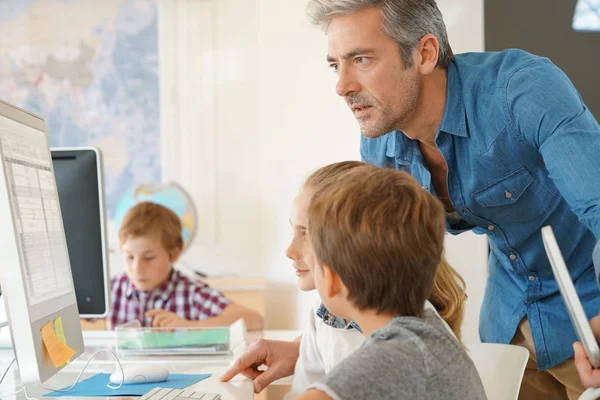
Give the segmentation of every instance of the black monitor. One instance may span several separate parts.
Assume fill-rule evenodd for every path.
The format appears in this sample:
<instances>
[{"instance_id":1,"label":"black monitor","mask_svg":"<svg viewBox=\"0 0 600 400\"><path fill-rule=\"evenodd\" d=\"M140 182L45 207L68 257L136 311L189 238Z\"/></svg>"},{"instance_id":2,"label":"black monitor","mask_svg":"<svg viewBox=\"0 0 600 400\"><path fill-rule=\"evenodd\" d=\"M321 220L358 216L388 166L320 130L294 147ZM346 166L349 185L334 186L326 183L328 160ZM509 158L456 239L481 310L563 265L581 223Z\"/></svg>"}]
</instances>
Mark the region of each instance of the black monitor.
<instances>
[{"instance_id":1,"label":"black monitor","mask_svg":"<svg viewBox=\"0 0 600 400\"><path fill-rule=\"evenodd\" d=\"M101 156L99 150L94 148L53 148L51 152L71 267L79 313L82 318L103 318L109 314L107 244L105 233L104 193L103 188Z\"/></svg>"}]
</instances>

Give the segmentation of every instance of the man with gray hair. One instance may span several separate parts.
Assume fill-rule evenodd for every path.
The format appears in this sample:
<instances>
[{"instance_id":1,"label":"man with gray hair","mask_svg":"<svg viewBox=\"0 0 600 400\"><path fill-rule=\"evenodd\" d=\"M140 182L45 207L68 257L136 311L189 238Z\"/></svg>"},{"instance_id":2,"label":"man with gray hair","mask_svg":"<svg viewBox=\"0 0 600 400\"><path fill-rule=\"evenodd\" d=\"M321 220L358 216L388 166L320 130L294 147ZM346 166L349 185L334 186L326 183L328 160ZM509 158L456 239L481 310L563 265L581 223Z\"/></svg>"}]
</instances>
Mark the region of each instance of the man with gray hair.
<instances>
[{"instance_id":1,"label":"man with gray hair","mask_svg":"<svg viewBox=\"0 0 600 400\"><path fill-rule=\"evenodd\" d=\"M512 343L528 348L530 356L520 395L520 399L576 399L584 390L573 363L573 344L576 336L544 251L539 228L552 225L587 315L592 318L600 308L600 297L592 254L600 233L600 127L567 76L547 59L514 49L495 53L472 53L453 55L441 14L434 0L310 0L307 9L308 18L327 33L329 43L327 61L338 77L336 90L352 110L361 128L361 155L363 160L377 166L405 170L418 180L423 188L437 196L445 205L448 232L456 234L469 230L488 236L490 244L489 273L480 318L480 335L483 342ZM229 372L244 372L262 386L294 370L289 361L297 358L297 344L263 341L256 344ZM250 366L266 362L269 369L259 373Z\"/></svg>"}]
</instances>

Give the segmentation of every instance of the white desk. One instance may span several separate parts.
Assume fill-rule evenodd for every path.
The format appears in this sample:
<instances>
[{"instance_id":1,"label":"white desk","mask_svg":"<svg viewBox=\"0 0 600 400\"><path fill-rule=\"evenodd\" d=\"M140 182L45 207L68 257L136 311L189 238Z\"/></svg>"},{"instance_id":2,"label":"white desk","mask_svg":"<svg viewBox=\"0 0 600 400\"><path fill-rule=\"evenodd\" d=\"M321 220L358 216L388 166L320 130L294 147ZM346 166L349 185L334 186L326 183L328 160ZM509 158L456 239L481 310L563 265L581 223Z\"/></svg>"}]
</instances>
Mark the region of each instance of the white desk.
<instances>
[{"instance_id":1,"label":"white desk","mask_svg":"<svg viewBox=\"0 0 600 400\"><path fill-rule=\"evenodd\" d=\"M151 362L159 364L167 368L171 373L212 374L212 376L194 385L194 390L221 394L223 400L254 400L252 381L239 377L230 383L220 383L219 378L243 348L233 356L197 356L155 357L151 356L143 357L120 357L123 366L145 362ZM99 332L89 335L85 334L86 349L84 354L74 361L54 377L43 385L50 388L61 388L72 384L88 359L98 348L107 348L114 351L114 339L113 332ZM116 363L111 355L103 352L97 355L87 367L82 379L88 378L99 372L110 373L114 372ZM16 380L16 363L7 375L4 381L0 386L0 396L2 400L9 399L26 400L25 394L21 392L16 396L4 396L5 394L12 393L22 387ZM1 375L14 357L12 349L0 349L0 373ZM43 400L42 395L49 392L37 385L29 385L26 392L31 397ZM112 400L125 399L122 397L76 397L80 399L99 400L101 399ZM63 399L74 399L74 397L63 397Z\"/></svg>"},{"instance_id":2,"label":"white desk","mask_svg":"<svg viewBox=\"0 0 600 400\"><path fill-rule=\"evenodd\" d=\"M247 336L249 343L259 338L263 338L271 340L288 341L292 341L302 335L303 330L266 330L262 331L254 331L248 332Z\"/></svg>"},{"instance_id":3,"label":"white desk","mask_svg":"<svg viewBox=\"0 0 600 400\"><path fill-rule=\"evenodd\" d=\"M152 362L163 365L172 373L212 374L212 376L196 384L194 388L199 391L218 393L222 395L223 400L254 400L253 386L251 381L242 377L235 377L231 383L221 383L218 379L221 375L243 351L244 347L236 349L233 356L222 355L218 356L185 356L153 357L127 356L119 358L124 366L144 362ZM106 348L115 351L114 344L114 331L84 331L84 337L86 348L82 355L44 385L48 388L61 388L72 384L88 359L99 349ZM87 367L82 379L88 378L97 373L111 373L115 371L116 362L110 354L104 352L97 355ZM17 375L16 365L13 365L0 387L0 395L3 399L11 399L26 400L23 392L15 396L4 397L3 394L12 393L22 387L14 380ZM268 331L248 332L248 343L262 337L273 340L293 340L300 335L301 331ZM0 348L0 375L4 371L14 357L12 349ZM27 392L29 396L41 400L43 394L48 392L36 385L28 386ZM114 400L124 399L121 397L76 397L80 399L101 400L101 399ZM289 384L291 380L285 378L274 383L281 385ZM76 399L73 397L63 397L63 399Z\"/></svg>"}]
</instances>

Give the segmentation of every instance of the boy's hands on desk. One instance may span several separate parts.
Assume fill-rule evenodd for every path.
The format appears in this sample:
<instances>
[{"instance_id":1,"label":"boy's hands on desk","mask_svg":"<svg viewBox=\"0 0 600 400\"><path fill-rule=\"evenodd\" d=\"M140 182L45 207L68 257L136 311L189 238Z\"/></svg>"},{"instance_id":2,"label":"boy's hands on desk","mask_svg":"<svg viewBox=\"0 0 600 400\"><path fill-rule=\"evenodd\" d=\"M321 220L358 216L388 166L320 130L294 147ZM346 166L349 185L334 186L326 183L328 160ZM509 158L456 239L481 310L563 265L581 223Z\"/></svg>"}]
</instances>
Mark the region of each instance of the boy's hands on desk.
<instances>
[{"instance_id":1,"label":"boy's hands on desk","mask_svg":"<svg viewBox=\"0 0 600 400\"><path fill-rule=\"evenodd\" d=\"M187 327L191 325L189 320L180 317L176 314L162 309L154 309L146 312L146 317L152 318L152 327Z\"/></svg>"}]
</instances>

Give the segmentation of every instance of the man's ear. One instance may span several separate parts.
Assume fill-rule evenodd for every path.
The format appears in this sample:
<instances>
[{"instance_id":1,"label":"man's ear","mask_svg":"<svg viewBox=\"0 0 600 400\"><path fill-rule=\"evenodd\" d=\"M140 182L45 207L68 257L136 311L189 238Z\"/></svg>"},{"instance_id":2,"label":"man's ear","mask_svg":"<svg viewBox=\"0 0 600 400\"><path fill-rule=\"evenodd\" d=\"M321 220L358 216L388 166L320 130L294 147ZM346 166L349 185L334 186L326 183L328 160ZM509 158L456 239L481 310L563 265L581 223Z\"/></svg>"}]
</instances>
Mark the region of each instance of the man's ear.
<instances>
[{"instance_id":1,"label":"man's ear","mask_svg":"<svg viewBox=\"0 0 600 400\"><path fill-rule=\"evenodd\" d=\"M426 34L420 41L416 48L417 53L416 58L418 71L423 75L428 75L434 70L437 64L439 56L439 43L437 38L431 34Z\"/></svg>"},{"instance_id":2,"label":"man's ear","mask_svg":"<svg viewBox=\"0 0 600 400\"><path fill-rule=\"evenodd\" d=\"M322 268L324 277L323 281L325 285L326 294L329 298L333 298L342 293L344 287L342 282L338 274L333 271L328 265L323 265Z\"/></svg>"}]
</instances>

